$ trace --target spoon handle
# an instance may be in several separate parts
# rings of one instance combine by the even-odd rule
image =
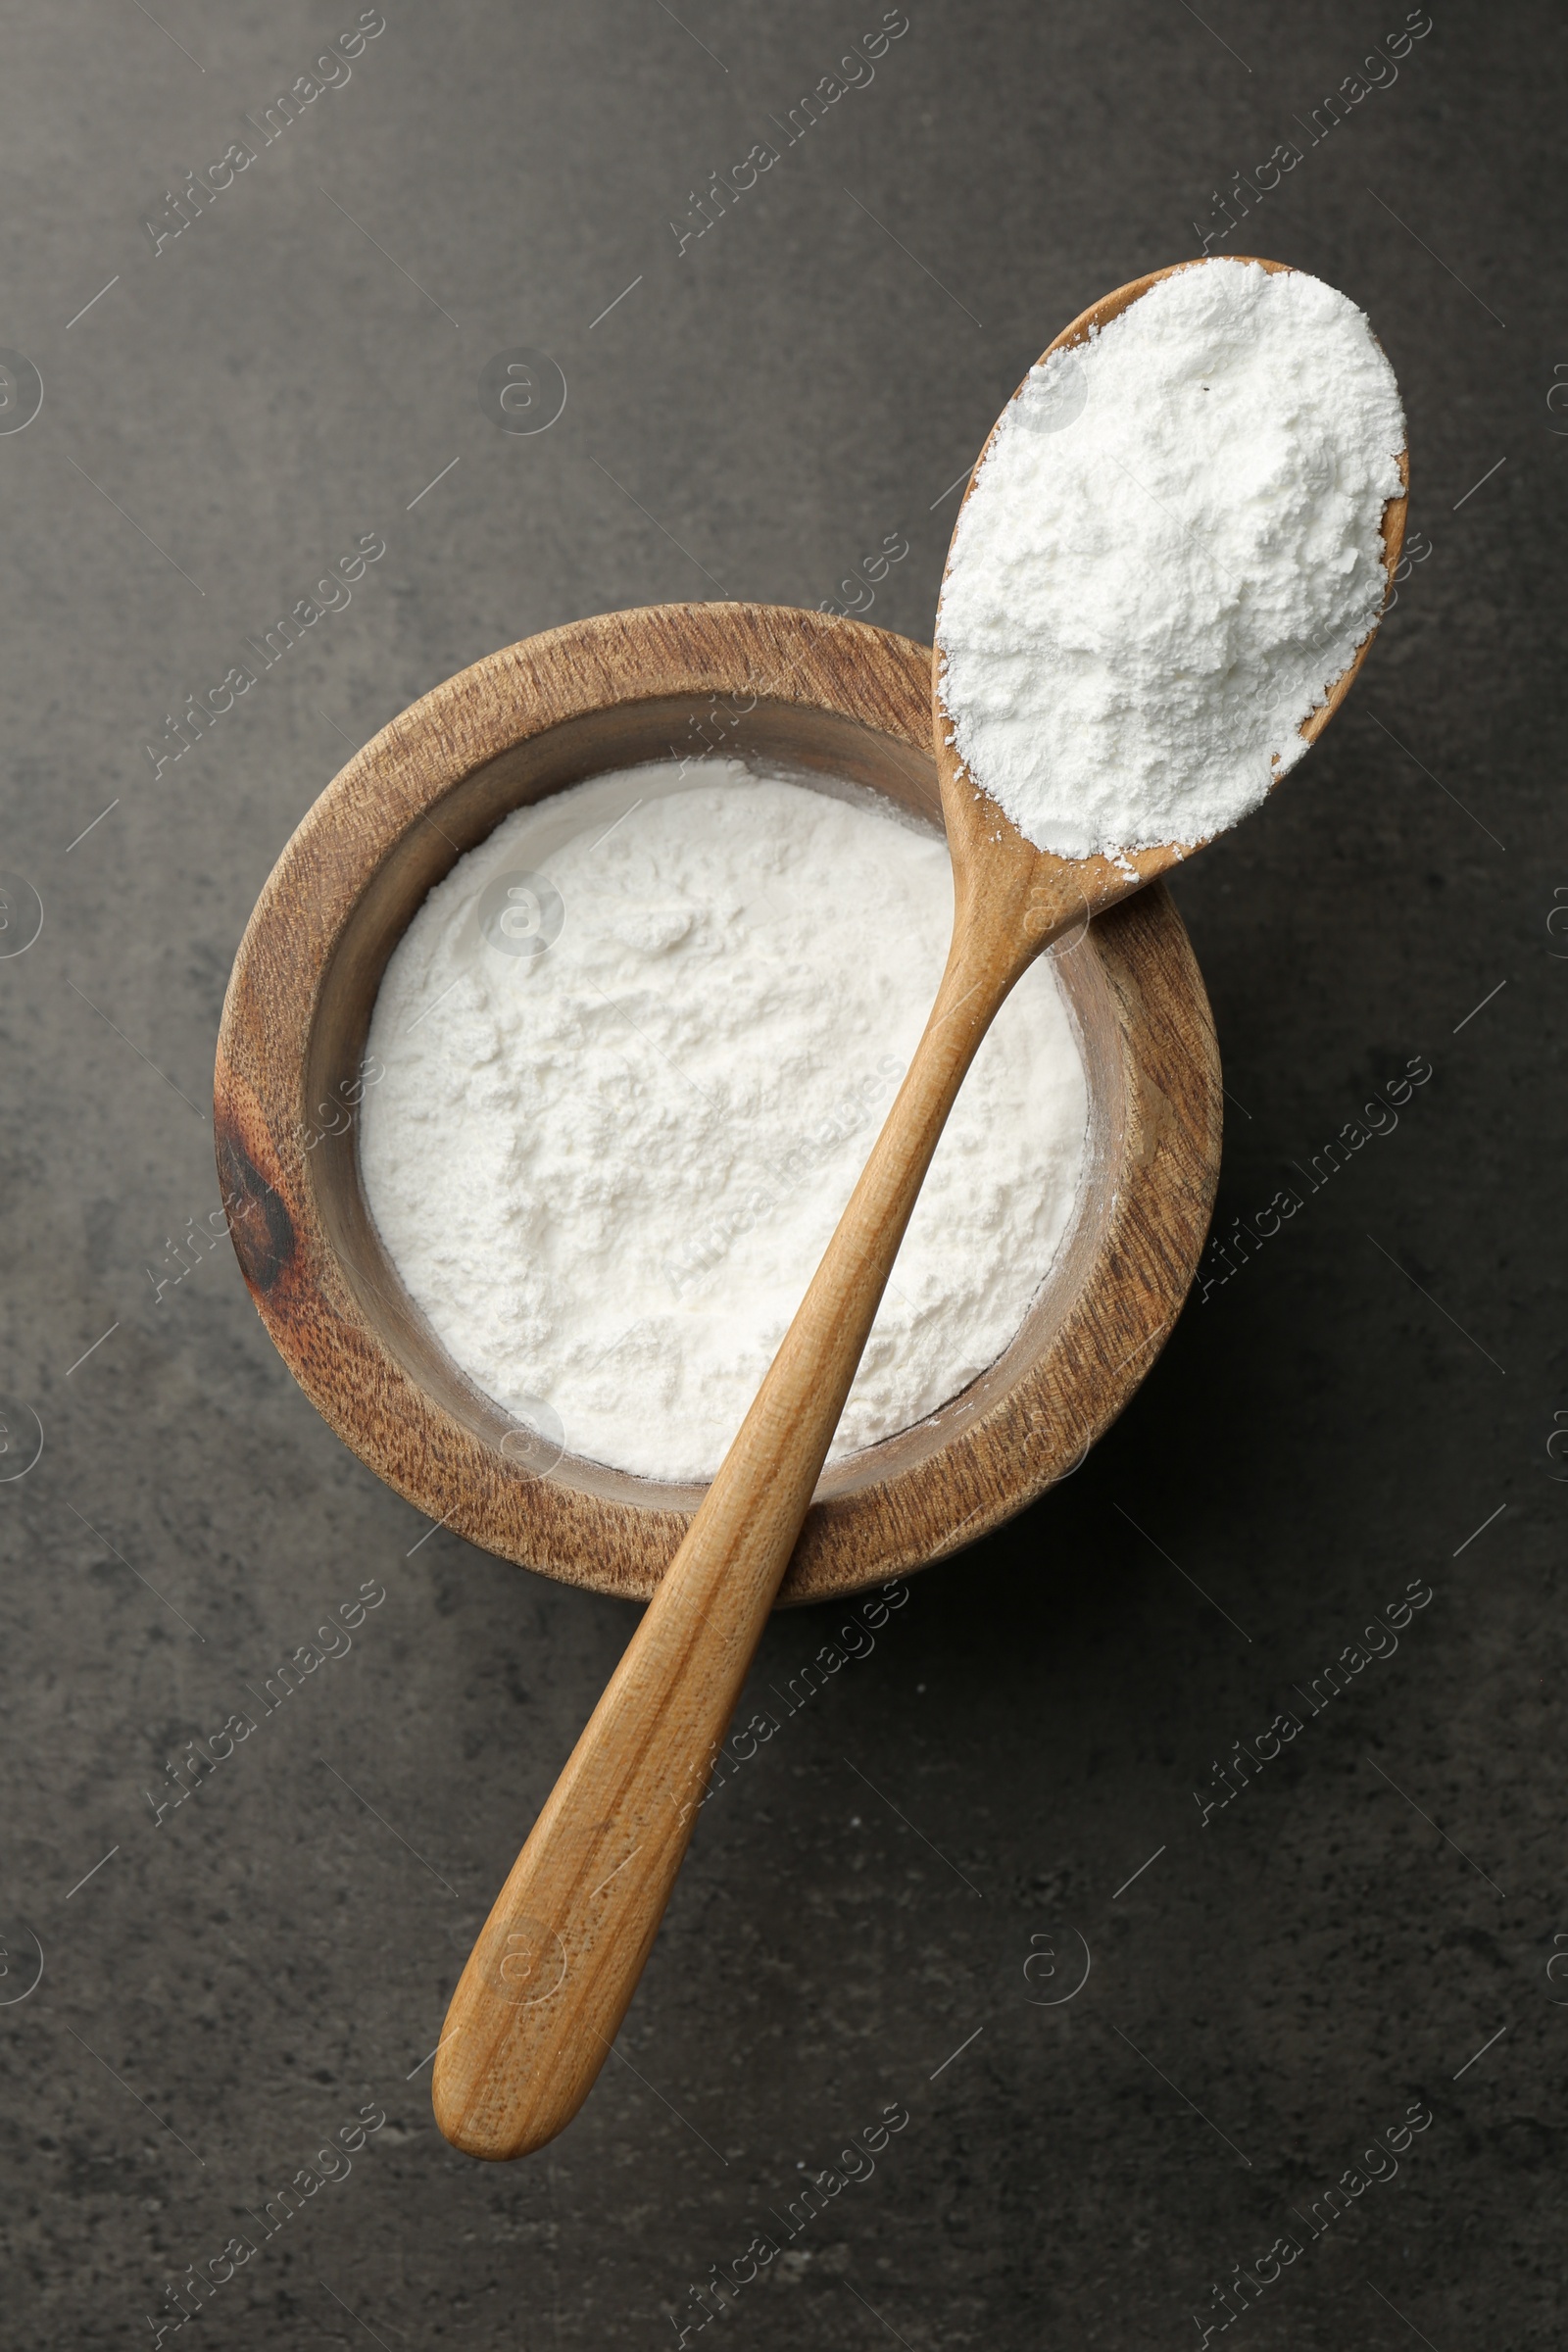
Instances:
[[[511,1873],[462,1975],[450,2007],[432,2080],[435,2118],[448,2140],[471,2155],[503,2160],[535,2150],[561,2131],[580,2107],[609,2053],[658,1932],[719,1741],[723,1739],[811,1498],[915,1200],[960,1082],[995,1013],[1029,957],[1002,926],[959,918],[933,1011],[901,1089],[818,1269],[742,1427]]]

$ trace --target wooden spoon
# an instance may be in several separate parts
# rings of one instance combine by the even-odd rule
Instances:
[[[926,1029],[864,1170],[757,1398],[509,1877],[457,1985],[435,2061],[432,2101],[441,2132],[461,2150],[487,2159],[509,2159],[543,2146],[575,2115],[608,2056],[649,1954],[691,1835],[693,1819],[805,1518],[918,1193],[959,1086],[993,1018],[1022,973],[1047,946],[1192,854],[1176,844],[1139,851],[1118,864],[1099,856],[1073,861],[1036,850],[956,765],[948,717],[937,701],[933,734],[956,900],[949,958]],[[1127,284],[1086,312],[1050,349],[1081,343],[1170,270]],[[1383,526],[1389,578],[1400,556],[1406,502],[1402,495],[1387,503]],[[1313,740],[1344,698],[1371,638],[1301,731]]]

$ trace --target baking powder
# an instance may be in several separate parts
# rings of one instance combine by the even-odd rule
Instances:
[[[1399,492],[1404,424],[1395,376],[1362,313],[1342,294],[1307,274],[1216,258],[1158,282],[1086,344],[1038,364],[1005,411],[956,523],[937,622],[943,698],[965,767],[1036,846],[1071,857],[1170,843],[1196,845],[1253,809],[1307,747],[1298,732],[1377,621],[1385,587],[1381,523],[1385,501]]]
[[[717,1468],[798,1307],[920,1036],[943,968],[953,907],[945,842],[866,792],[831,782],[822,790],[718,760],[690,770],[665,762],[600,778],[510,817],[432,891],[389,960],[368,1041],[387,1074],[365,1098],[361,1152],[367,1199],[391,1257],[446,1348],[481,1388],[525,1420],[556,1414],[568,1451],[664,1480],[705,1480]],[[865,1446],[922,1418],[972,1381],[1012,1340],[1070,1222],[1084,1155],[1088,1089],[1057,973],[1048,957],[1025,974],[983,1044],[937,1151],[835,1439],[835,1456]]]

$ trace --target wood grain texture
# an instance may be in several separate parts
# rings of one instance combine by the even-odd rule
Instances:
[[[547,1477],[532,1476],[501,1450],[513,1423],[452,1362],[405,1292],[365,1209],[353,1130],[305,1149],[314,1104],[358,1067],[385,960],[427,890],[510,810],[612,765],[711,748],[772,758],[863,782],[941,822],[930,735],[930,650],[852,620],[764,606],[663,607],[587,620],[504,650],[432,691],[360,752],[310,809],[270,876],[242,941],[224,1008],[215,1082],[219,1159],[236,1249],[257,1307],[295,1377],[344,1442],[421,1511],[494,1552],[553,1576],[630,1598],[649,1598],[689,1526],[702,1490],[651,1482],[566,1455]],[[1091,1096],[1090,1172],[1072,1228],[1022,1330],[1000,1361],[929,1420],[824,1472],[779,1597],[785,1602],[831,1598],[925,1564],[977,1540],[1064,1475],[1121,1409],[1154,1359],[1187,1293],[1207,1227],[1218,1164],[1222,1096],[1211,1019],[1192,952],[1169,898],[1156,886],[1101,918],[1058,966],[1084,1052]]]

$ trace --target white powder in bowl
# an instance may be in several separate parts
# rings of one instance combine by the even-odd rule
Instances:
[[[715,760],[695,784],[670,762],[603,777],[510,817],[431,892],[387,964],[368,1042],[386,1073],[364,1097],[361,1163],[369,1209],[404,1282],[453,1357],[492,1397],[527,1419],[543,1399],[572,1452],[660,1479],[704,1480],[716,1470],[803,1297],[923,1028],[944,961],[953,907],[945,843],[849,785],[824,791]],[[927,1415],[994,1361],[1015,1334],[1071,1218],[1084,1154],[1088,1088],[1055,968],[1046,958],[1026,973],[984,1042],[943,1136],[839,1428],[834,1454],[865,1446]]]
[[[1205,839],[1254,808],[1306,747],[1298,732],[1375,624],[1385,589],[1381,525],[1385,501],[1398,493],[1405,429],[1396,379],[1360,310],[1317,278],[1216,258],[1159,281],[1086,344],[1038,364],[1007,408],[957,520],[937,624],[942,700],[966,770],[1037,847],[1068,857]]]

